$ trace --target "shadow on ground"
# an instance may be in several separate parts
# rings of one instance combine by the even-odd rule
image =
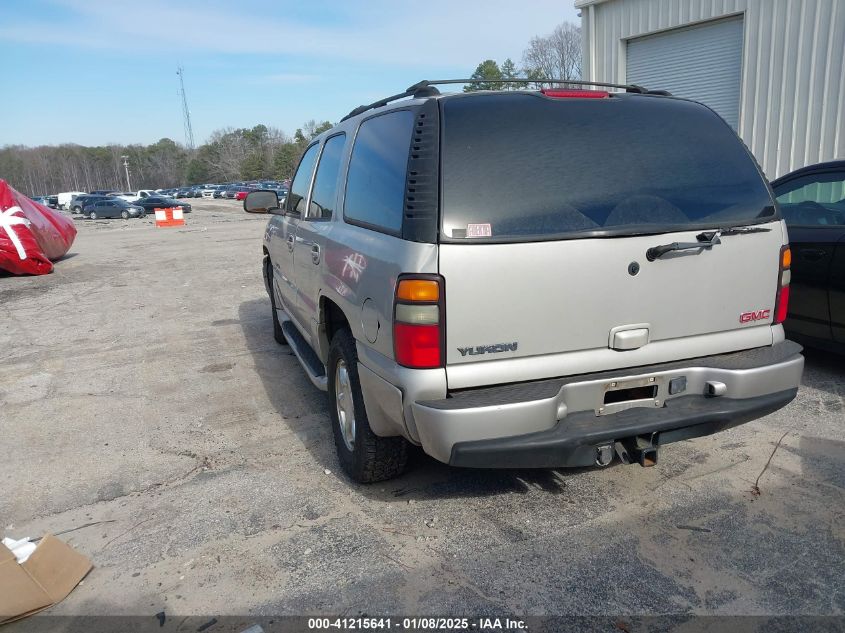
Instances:
[[[253,355],[255,368],[261,379],[268,398],[276,410],[308,449],[320,467],[333,470],[351,489],[373,499],[391,502],[413,499],[428,499],[485,496],[528,492],[534,489],[540,489],[550,493],[563,493],[566,478],[576,476],[583,470],[570,469],[565,471],[541,469],[503,470],[481,470],[452,468],[429,457],[416,447],[412,452],[408,471],[402,477],[374,486],[360,486],[350,481],[340,472],[335,456],[326,396],[312,385],[288,347],[275,345],[272,335],[272,322],[270,302],[266,299],[243,302],[239,310],[240,324],[246,339],[246,346]],[[316,433],[312,427],[298,424],[297,407],[292,405],[291,390],[298,390],[304,394],[307,401],[313,403],[313,412],[319,414],[319,423],[325,425],[323,433]],[[316,435],[322,441],[314,441]]]

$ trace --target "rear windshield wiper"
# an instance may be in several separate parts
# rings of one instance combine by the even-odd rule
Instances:
[[[648,261],[654,261],[667,253],[677,251],[710,249],[716,245],[721,244],[720,235],[719,231],[703,232],[697,236],[697,242],[675,242],[668,244],[660,245],[649,248],[646,252],[646,257]]]
[[[718,229],[717,233],[722,236],[729,235],[743,234],[763,232],[768,232],[772,230],[769,228],[758,226],[735,226],[737,227],[722,228]],[[704,233],[697,235],[697,239],[700,239]]]
[[[721,228],[714,231],[707,231],[700,233],[696,236],[697,242],[674,242],[670,244],[661,245],[649,248],[646,253],[647,261],[653,261],[670,252],[679,251],[701,249],[709,249],[718,244],[721,244],[720,236],[755,233],[760,232],[768,232],[772,229],[758,226],[737,226],[733,227]]]

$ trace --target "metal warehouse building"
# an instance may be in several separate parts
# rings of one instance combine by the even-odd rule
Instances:
[[[710,106],[736,129],[771,180],[798,167],[845,156],[845,0],[576,0],[576,6],[581,12],[584,52],[583,75],[591,81],[639,84],[651,89],[666,89],[678,96],[694,99]]]

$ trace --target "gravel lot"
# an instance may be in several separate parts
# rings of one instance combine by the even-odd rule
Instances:
[[[791,406],[766,418],[717,435],[667,446],[655,468],[625,467],[578,471],[478,471],[451,469],[419,454],[410,473],[398,480],[367,487],[354,485],[342,475],[335,459],[325,395],[312,387],[288,349],[273,342],[269,303],[261,277],[261,238],[267,218],[244,214],[238,201],[197,201],[183,228],[155,229],[152,220],[78,220],[79,235],[72,250],[51,275],[38,278],[0,277],[0,428],[5,453],[0,464],[0,520],[6,536],[24,537],[79,528],[62,536],[96,564],[82,586],[49,612],[63,614],[212,615],[333,614],[667,614],[844,614],[845,602],[845,366],[841,358],[809,352],[802,390]],[[760,495],[750,492],[778,441],[782,443],[759,481]]]

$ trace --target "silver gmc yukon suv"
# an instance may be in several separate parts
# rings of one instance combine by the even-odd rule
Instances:
[[[787,231],[767,183],[755,161],[732,129],[706,106],[635,86],[607,86],[617,91],[564,88],[443,94],[434,86],[457,81],[420,82],[402,93],[354,110],[337,125],[314,139],[303,154],[282,209],[274,191],[252,191],[244,201],[246,211],[272,213],[263,242],[264,276],[270,299],[276,341],[289,344],[315,386],[328,392],[336,448],[342,468],[357,482],[372,482],[396,476],[405,468],[410,443],[451,466],[483,468],[608,466],[614,460],[654,465],[659,446],[736,426],[778,410],[795,398],[803,369],[801,347],[783,336],[791,273]]]

